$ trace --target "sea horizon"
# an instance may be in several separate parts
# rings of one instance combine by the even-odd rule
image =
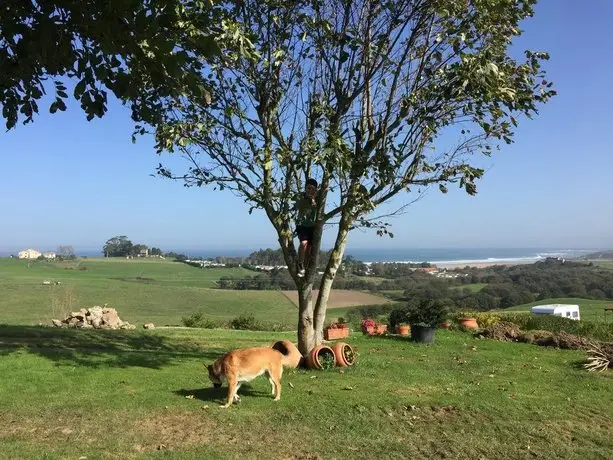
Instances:
[[[347,248],[345,255],[365,263],[382,263],[386,262],[405,263],[458,264],[495,263],[524,263],[543,260],[549,257],[569,259],[577,258],[602,249],[598,248],[588,249],[580,248],[446,248],[399,248],[395,249],[365,248]],[[171,252],[185,255],[189,258],[208,258],[226,257],[235,258],[248,256],[252,253],[265,248],[235,248],[203,249],[191,248],[189,249],[176,249]],[[82,257],[103,257],[101,250],[76,247],[75,252]],[[0,251],[0,257],[7,257],[20,251]]]

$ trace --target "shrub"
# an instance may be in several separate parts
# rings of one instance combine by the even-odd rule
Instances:
[[[454,314],[454,319],[457,321],[462,318],[475,318],[480,328],[484,328],[497,325],[501,320],[501,315],[497,313],[487,312],[468,312],[464,311],[462,312],[458,312]]]
[[[229,325],[231,329],[244,330],[264,330],[263,325],[257,320],[253,314],[244,313],[230,321]]]
[[[406,316],[406,320],[411,326],[436,327],[447,319],[449,308],[449,304],[443,300],[432,300],[424,299],[417,305],[413,304],[408,306],[405,311]]]
[[[594,322],[582,320],[578,321],[567,318],[551,315],[534,315],[527,312],[501,312],[497,313],[489,312],[458,312],[453,316],[457,319],[464,317],[472,317],[476,319],[480,327],[483,328],[494,325],[501,321],[512,323],[516,325],[522,330],[527,331],[542,330],[552,332],[564,332],[575,335],[588,338],[606,341],[613,341],[613,323]]]
[[[186,317],[182,317],[182,322],[186,327],[210,329],[223,327],[224,325],[222,322],[208,318],[206,318],[202,312],[198,312]]]

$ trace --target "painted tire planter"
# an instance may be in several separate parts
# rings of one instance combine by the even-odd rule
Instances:
[[[347,367],[353,365],[355,362],[355,353],[352,347],[348,344],[344,342],[339,342],[335,344],[333,349],[335,356],[337,366],[342,367]]]
[[[434,339],[434,335],[437,328],[421,326],[412,326],[411,333],[413,341],[417,343],[422,343],[429,344],[433,343]]]
[[[475,318],[459,318],[458,322],[460,326],[469,329],[478,329],[478,324]]]
[[[307,355],[306,360],[307,367],[311,369],[328,369],[332,367],[336,364],[336,356],[334,351],[331,347],[324,345],[318,345],[311,350]]]

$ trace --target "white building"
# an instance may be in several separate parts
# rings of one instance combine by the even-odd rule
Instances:
[[[18,253],[18,258],[21,259],[36,259],[42,255],[42,254],[39,250],[29,248]]]

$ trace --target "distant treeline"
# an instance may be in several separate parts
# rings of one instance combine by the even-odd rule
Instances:
[[[517,305],[550,298],[563,297],[585,298],[598,300],[613,299],[613,271],[600,268],[589,264],[574,262],[567,262],[552,259],[527,265],[509,266],[496,266],[483,269],[475,269],[463,270],[469,275],[471,282],[486,284],[480,291],[474,292],[467,288],[458,288],[457,284],[441,279],[432,279],[426,282],[416,282],[404,290],[404,299],[447,299],[454,308],[465,310],[486,310],[511,307]]]
[[[333,288],[378,291],[402,291],[403,295],[396,297],[400,300],[405,299],[445,299],[453,309],[484,311],[497,308],[505,308],[548,298],[565,297],[596,299],[613,299],[613,272],[593,265],[577,262],[565,262],[552,259],[532,264],[513,266],[496,266],[485,268],[458,269],[450,272],[464,275],[453,279],[439,278],[419,270],[410,270],[404,275],[376,282],[368,277],[350,276],[340,273],[335,280]],[[280,269],[267,273],[261,273],[251,277],[224,277],[217,282],[221,289],[261,290],[282,289],[296,289],[288,271]],[[477,292],[467,284],[483,283],[485,286]],[[396,271],[395,264],[390,264],[390,272]]]

